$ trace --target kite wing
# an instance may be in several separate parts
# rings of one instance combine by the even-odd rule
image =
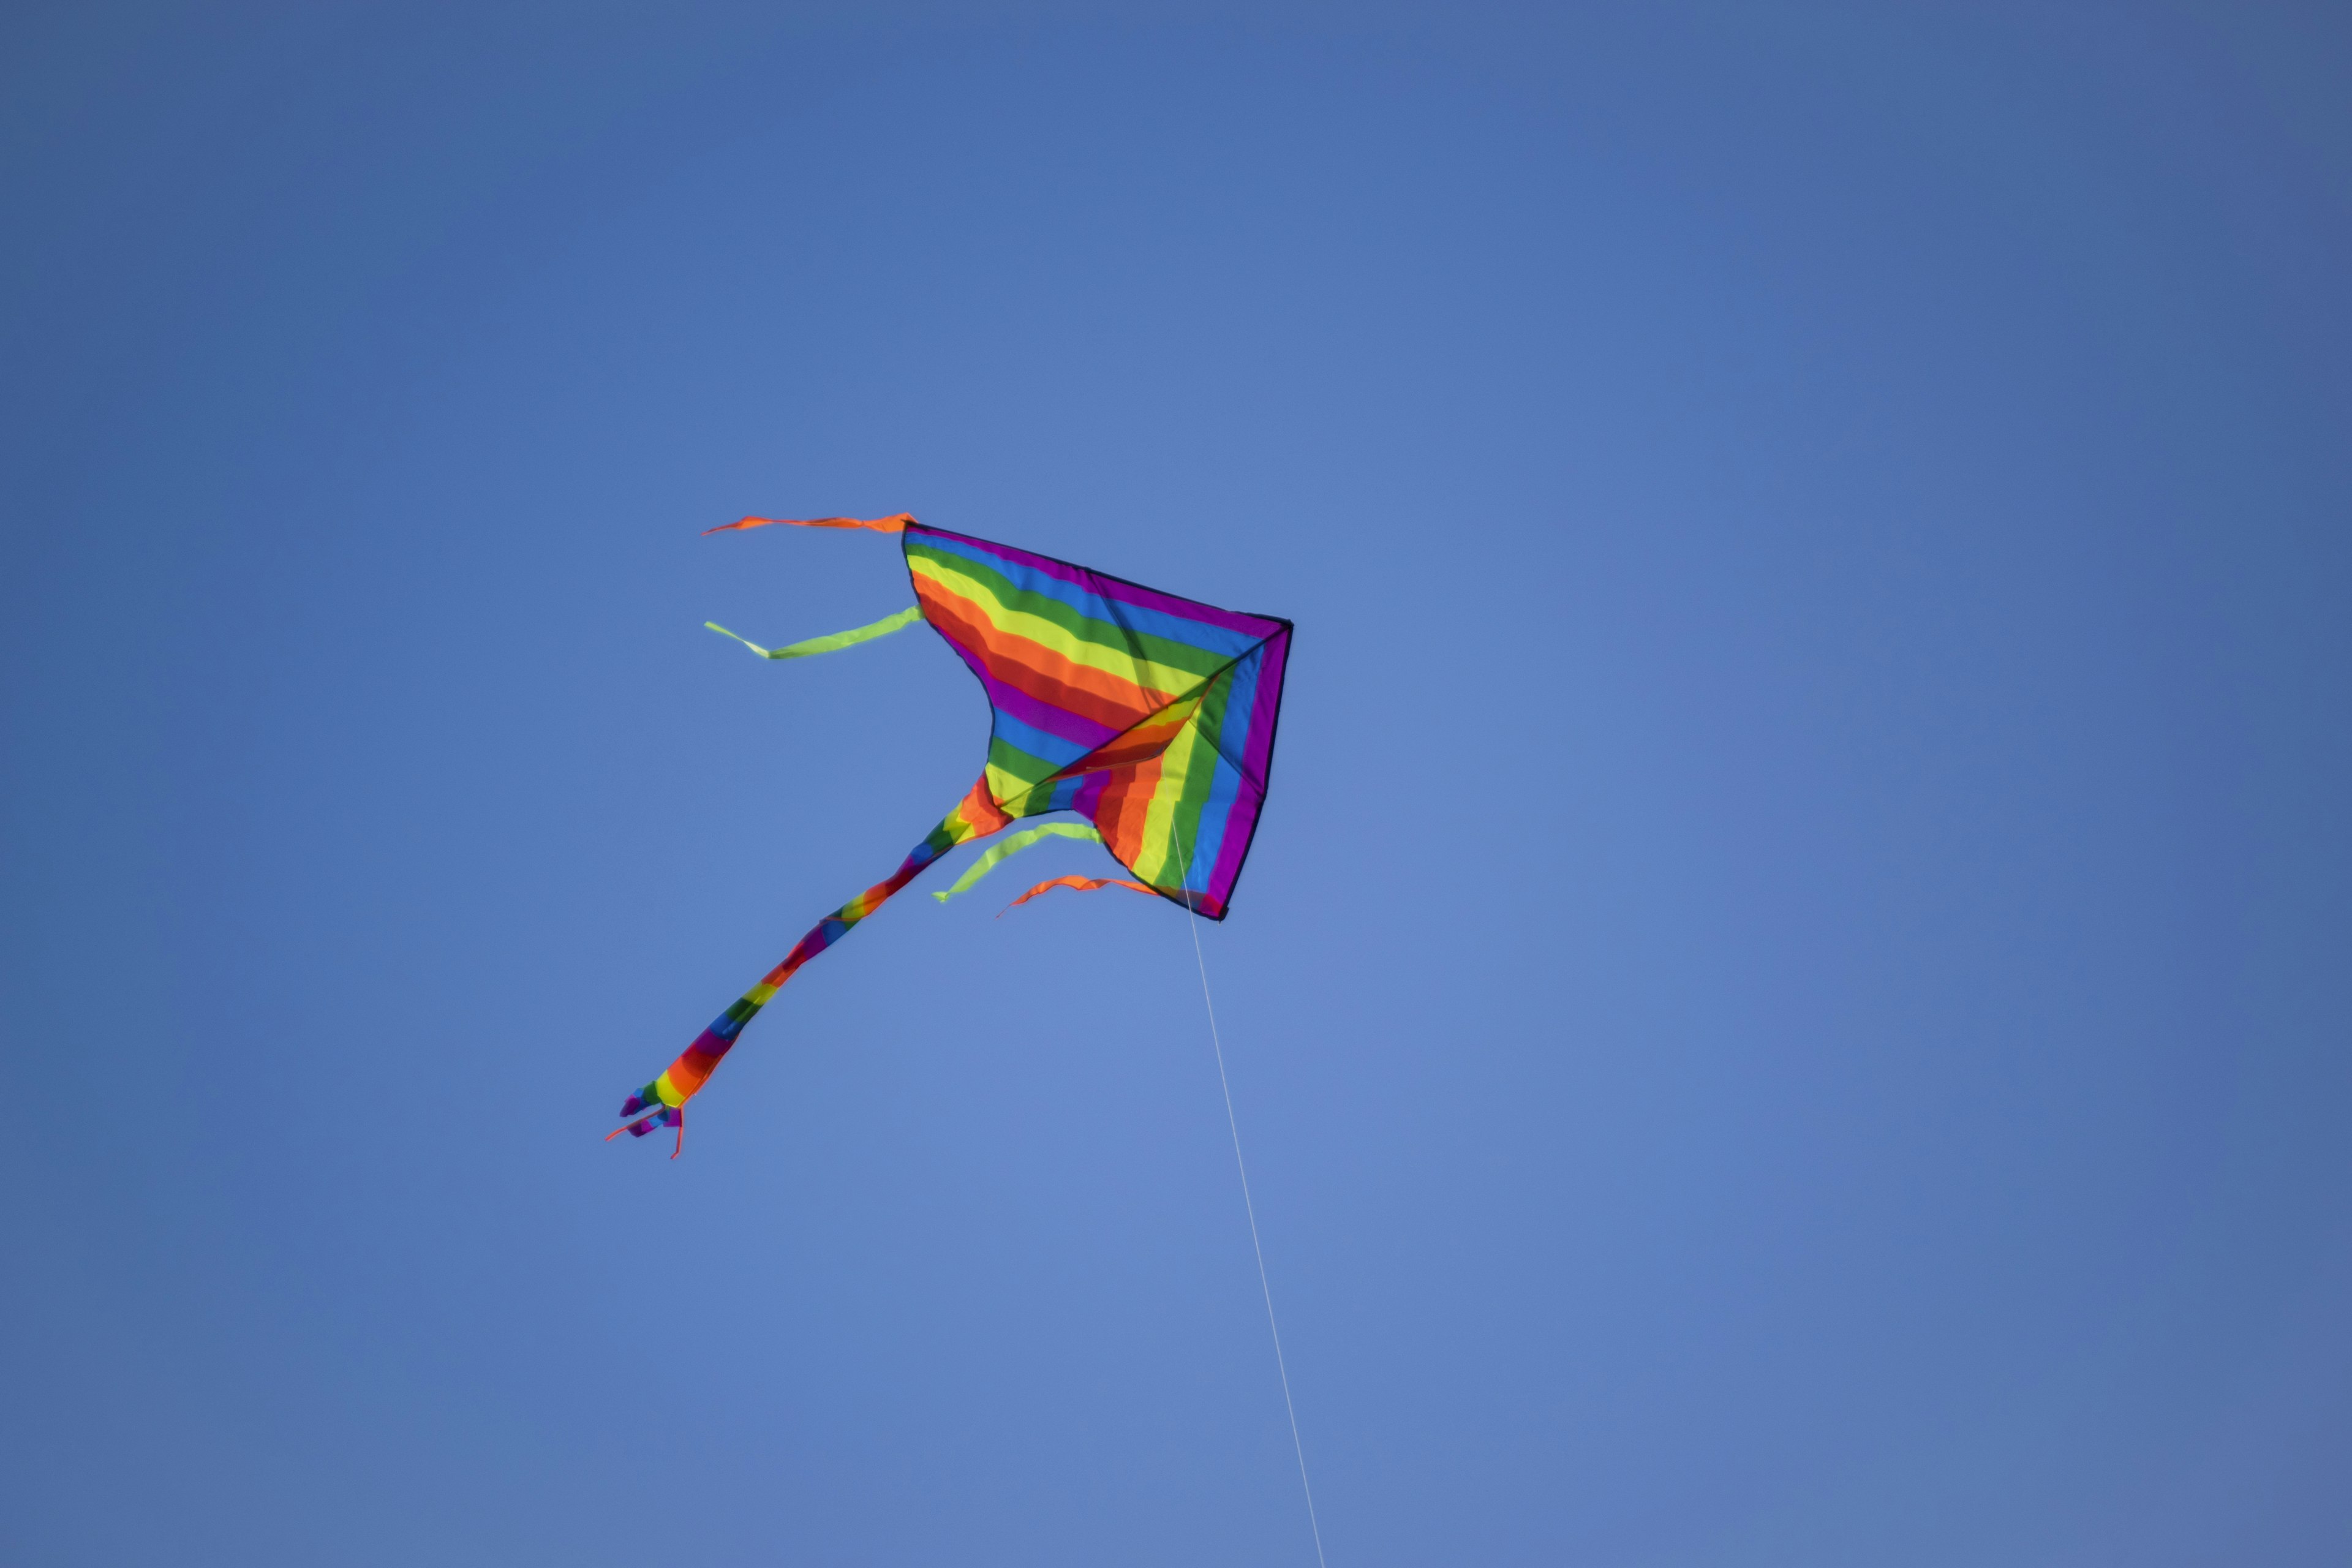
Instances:
[[[1072,810],[1095,823],[1111,854],[1153,890],[1215,921],[1224,918],[1265,800],[1292,623],[1190,601],[1042,555],[910,522],[903,528],[905,556],[924,617],[953,646],[982,683],[994,710],[984,785],[1000,810],[1013,818]]]

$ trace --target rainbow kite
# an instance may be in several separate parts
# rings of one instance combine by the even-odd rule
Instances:
[[[1049,836],[1098,840],[1133,878],[1059,877],[1028,889],[1014,905],[1058,886],[1085,891],[1115,884],[1160,896],[1214,921],[1224,918],[1265,797],[1291,623],[1190,601],[1051,558],[922,525],[905,514],[885,519],[741,520],[726,530],[781,523],[899,533],[918,605],[866,627],[756,653],[776,660],[831,652],[928,620],[979,678],[993,710],[990,749],[982,779],[888,877],[817,923],[778,965],[708,1027],[660,1076],[627,1099],[614,1137],[677,1126],[682,1146],[684,1103],[701,1089],[750,1021],[797,971],[957,845],[992,836],[1017,819],[1069,812],[1086,820],[1031,828],[990,849],[943,899],[970,886],[1006,855]]]

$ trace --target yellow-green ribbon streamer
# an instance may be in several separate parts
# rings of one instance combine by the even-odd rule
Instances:
[[[742,644],[755,653],[769,659],[791,659],[832,652],[895,633],[922,619],[920,606],[912,607],[862,627],[808,639],[772,650],[753,643],[713,622],[705,622],[706,626]]]
[[[1053,823],[1023,831],[1003,839],[982,853],[948,891],[932,893],[933,898],[942,903],[974,886],[1004,858],[1051,837],[1102,843],[1100,833],[1089,824]]]

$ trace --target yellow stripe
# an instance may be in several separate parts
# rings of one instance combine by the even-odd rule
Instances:
[[[1160,777],[1145,809],[1143,840],[1134,869],[1145,880],[1160,887],[1181,886],[1184,871],[1174,837],[1176,806],[1183,797],[1185,779],[1192,760],[1202,743],[1197,721],[1187,721],[1160,756]]]
[[[1124,649],[1081,640],[1053,621],[1004,604],[987,585],[928,556],[909,556],[909,570],[940,584],[943,591],[980,605],[995,630],[1031,640],[1077,664],[1136,684],[1164,703],[1170,696],[1202,682],[1205,677],[1135,657]],[[1118,628],[1099,622],[1115,637]]]
[[[654,1084],[657,1098],[667,1106],[673,1108],[682,1106],[686,1097],[676,1088],[667,1068]]]
[[[1022,779],[992,762],[987,767],[985,773],[991,794],[1009,815],[1018,816],[1020,807],[1040,782]]]
[[[1034,780],[1022,777],[992,762],[984,771],[992,794],[1006,815],[1018,818],[1034,809],[1043,809],[1042,804],[1033,806],[1031,798],[1042,790],[1051,798],[1052,788],[1068,774],[1059,770],[1049,772]],[[1197,711],[1205,683],[1201,690],[1167,705],[1138,724],[1160,722],[1171,713],[1190,704],[1192,713],[1178,729],[1169,743],[1197,731]]]

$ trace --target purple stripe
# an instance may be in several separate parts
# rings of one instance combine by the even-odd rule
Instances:
[[[905,533],[941,541],[951,541],[973,553],[1019,564],[1069,584],[1087,593],[1260,638],[1280,630],[1282,623],[1171,595],[1070,563],[1011,547],[919,524],[909,524]]]
[[[1250,727],[1242,761],[1244,777],[1262,790],[1265,786],[1290,638],[1290,628],[1286,626],[1265,643],[1264,664],[1252,697]]]
[[[968,660],[982,683],[992,706],[1002,710],[1032,727],[1081,745],[1081,754],[1092,751],[1120,732],[1031,695],[992,677],[976,660]]]
[[[1219,918],[1252,843],[1266,785],[1290,635],[1286,626],[1265,644],[1264,661],[1250,705],[1251,721],[1244,752],[1243,787],[1226,821],[1217,864],[1208,883],[1219,904]]]
[[[1097,747],[1119,732],[1021,690],[992,675],[978,650],[942,635],[982,684],[992,709],[1001,709],[1032,727],[1080,745],[1082,754]]]
[[[1241,784],[1233,805],[1226,816],[1217,861],[1209,879],[1207,891],[1219,909],[1220,916],[1239,874],[1240,868],[1251,844],[1265,795],[1245,782]]]

